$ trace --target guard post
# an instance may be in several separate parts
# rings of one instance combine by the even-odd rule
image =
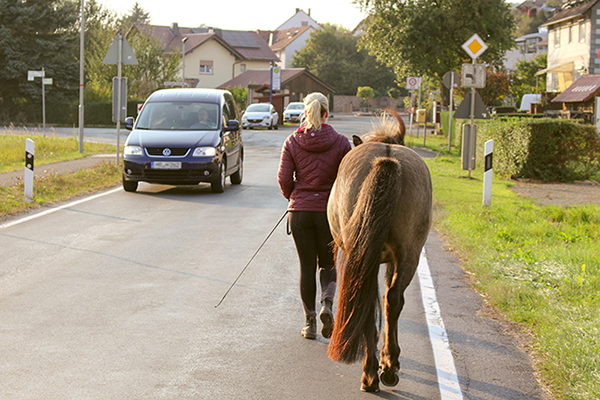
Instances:
[[[485,153],[484,170],[483,193],[483,206],[491,206],[492,189],[493,171],[492,163],[493,161],[493,140],[489,140],[485,142]]]
[[[26,139],[26,146],[25,144],[26,155],[24,177],[24,194],[25,200],[29,201],[33,201],[33,192],[34,170],[34,152],[35,146],[34,141],[30,139]]]

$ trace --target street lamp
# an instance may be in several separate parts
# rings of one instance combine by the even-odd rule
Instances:
[[[188,39],[188,37],[184,37],[182,40],[182,88],[185,88],[185,44]]]

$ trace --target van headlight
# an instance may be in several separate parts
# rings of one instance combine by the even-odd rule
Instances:
[[[194,149],[193,156],[196,157],[211,157],[216,155],[216,149],[213,147],[199,147]]]
[[[123,151],[124,155],[141,156],[142,154],[142,148],[139,146],[125,146]]]

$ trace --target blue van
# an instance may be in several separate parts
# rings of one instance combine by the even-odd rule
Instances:
[[[243,163],[244,151],[238,110],[234,99],[229,91],[212,89],[195,89],[188,88],[158,90],[148,97],[134,123],[133,117],[126,117],[125,127],[131,131],[124,146],[123,161],[123,187],[125,191],[135,192],[140,181],[157,184],[182,185],[191,185],[203,182],[210,183],[213,192],[220,193],[225,190],[225,179],[229,176],[232,184],[241,184],[243,176]]]

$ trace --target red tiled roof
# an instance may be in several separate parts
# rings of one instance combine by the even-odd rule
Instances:
[[[217,89],[225,89],[229,87],[235,87],[240,86],[244,88],[250,87],[257,88],[270,85],[270,70],[249,70],[218,86]],[[306,70],[306,68],[290,68],[281,70],[281,82],[282,86],[299,76],[305,74],[322,85],[334,91],[332,87],[321,80]]]

